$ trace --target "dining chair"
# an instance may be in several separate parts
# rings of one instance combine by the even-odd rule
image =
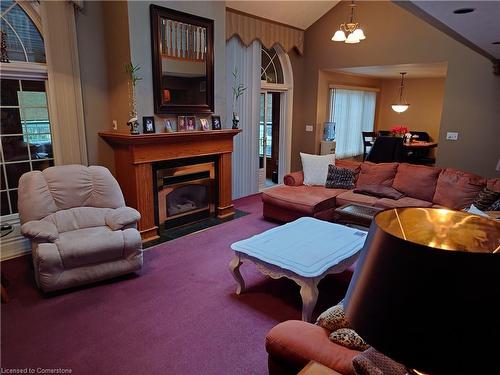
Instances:
[[[363,162],[366,158],[368,153],[368,147],[371,150],[377,136],[377,132],[362,132],[363,144]]]
[[[399,137],[385,136],[380,136],[376,138],[374,143],[365,160],[376,163],[393,162],[400,162],[404,161],[403,150],[403,138]]]

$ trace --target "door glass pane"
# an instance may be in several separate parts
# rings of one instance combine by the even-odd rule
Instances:
[[[28,148],[27,143],[25,143],[22,136],[6,136],[2,135],[2,147],[4,160],[7,162],[12,161],[29,160]]]
[[[20,162],[22,163],[18,163],[6,164],[6,168],[8,185],[10,189],[17,188],[19,179],[22,175],[23,174],[30,171],[31,170],[29,162]]]
[[[8,200],[8,193],[4,191],[3,190],[0,194],[1,198],[0,206],[1,208],[1,215],[9,215],[10,213],[9,205]]]
[[[1,79],[2,95],[2,101],[0,105],[1,119],[1,128],[0,139],[1,143],[0,154],[2,205],[2,215],[17,214],[17,191],[19,179],[24,173],[34,170],[41,170],[54,165],[51,132],[44,81],[18,80],[9,80]]]
[[[5,134],[22,134],[21,120],[19,110],[19,108],[1,108],[1,131],[2,135]]]
[[[273,123],[272,118],[273,108],[273,103],[272,98],[274,97],[270,94],[267,94],[267,111],[266,132],[267,137],[266,144],[266,157],[271,157],[272,151],[272,127]]]
[[[264,130],[264,126],[265,106],[265,98],[266,94],[265,93],[261,93],[260,98],[260,107],[259,128],[259,156],[263,158],[263,150]]]
[[[19,81],[17,80],[4,79],[2,81],[1,90],[0,105],[5,106],[18,106],[18,101]]]

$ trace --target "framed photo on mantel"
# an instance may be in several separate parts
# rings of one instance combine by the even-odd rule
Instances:
[[[213,115],[212,118],[212,130],[220,130],[222,129],[220,116],[216,115]]]

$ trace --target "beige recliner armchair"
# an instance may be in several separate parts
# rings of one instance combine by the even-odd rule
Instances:
[[[19,179],[18,202],[22,234],[31,240],[35,277],[38,286],[45,292],[58,290],[110,278],[139,270],[143,265],[141,237],[135,226],[140,217],[139,212],[126,206],[120,187],[107,168],[98,166],[66,165],[47,168],[43,171],[34,171],[26,173]]]

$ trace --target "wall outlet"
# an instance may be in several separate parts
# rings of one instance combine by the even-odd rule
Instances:
[[[117,130],[118,129],[117,122],[118,121],[114,120],[112,122],[112,126],[113,130]]]
[[[459,133],[457,132],[447,132],[446,136],[446,140],[450,140],[454,141],[458,140],[458,137]]]
[[[307,132],[313,132],[314,128],[313,125],[306,125],[305,130]]]

